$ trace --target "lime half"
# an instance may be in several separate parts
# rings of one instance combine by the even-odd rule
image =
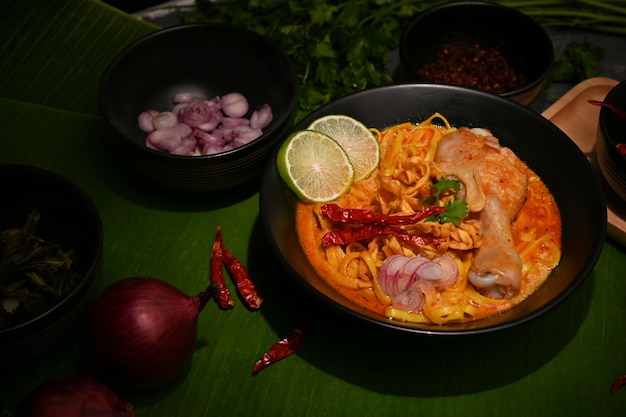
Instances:
[[[318,203],[332,201],[349,191],[354,181],[354,169],[347,154],[337,141],[325,134],[318,131],[306,130],[301,130],[290,135],[281,146],[277,155],[277,165],[280,176],[299,198],[307,202]]]
[[[312,122],[308,129],[321,132],[329,136],[338,142],[346,152],[355,170],[355,182],[366,178],[375,171],[379,164],[380,160],[380,146],[376,137],[363,123],[351,117],[344,115],[327,115]]]

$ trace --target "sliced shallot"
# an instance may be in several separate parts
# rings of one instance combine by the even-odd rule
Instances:
[[[241,93],[230,93],[222,97],[216,97],[210,100],[206,100],[194,98],[190,93],[180,93],[175,95],[173,100],[175,104],[171,111],[159,112],[153,109],[142,112],[138,117],[138,122],[140,129],[148,133],[145,143],[147,147],[156,150],[178,155],[205,155],[219,153],[239,147],[251,142],[263,135],[263,129],[269,125],[273,118],[271,107],[267,103],[252,112],[250,119],[245,117],[249,109],[249,103]]]
[[[383,293],[392,298],[392,305],[397,308],[409,311],[416,311],[420,309],[425,299],[424,289],[430,286],[439,289],[443,289],[455,283],[459,273],[456,261],[447,255],[442,255],[431,260],[424,256],[420,255],[412,257],[408,257],[401,255],[390,255],[383,263],[378,274],[378,282]]]

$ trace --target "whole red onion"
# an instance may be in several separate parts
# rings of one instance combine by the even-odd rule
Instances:
[[[17,416],[22,417],[134,417],[135,413],[132,405],[123,401],[118,395],[98,379],[85,375],[69,375],[56,377],[41,384],[32,391],[20,406]]]
[[[211,297],[210,289],[195,296],[189,296],[167,282],[155,278],[143,277],[125,278],[111,285],[97,298],[91,313],[82,348],[83,361],[85,366],[114,386],[129,389],[141,389],[157,387],[168,383],[180,376],[190,363],[196,346],[197,330],[197,317]]]

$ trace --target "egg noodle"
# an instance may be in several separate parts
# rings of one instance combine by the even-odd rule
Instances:
[[[404,321],[443,324],[453,322],[463,322],[489,316],[510,308],[520,302],[539,287],[558,263],[561,255],[561,242],[560,215],[555,201],[540,178],[527,168],[529,183],[526,201],[511,227],[517,250],[522,259],[522,289],[512,299],[494,298],[480,294],[468,280],[468,272],[474,258],[474,250],[481,246],[480,223],[470,215],[457,225],[451,222],[442,223],[424,220],[414,224],[401,226],[410,233],[437,238],[437,244],[427,242],[422,245],[405,242],[394,236],[384,235],[343,245],[324,247],[321,243],[322,236],[337,226],[320,212],[321,204],[298,203],[296,216],[297,232],[305,254],[319,275],[344,296],[356,303],[390,318]],[[377,171],[369,177],[353,185],[351,191],[335,201],[341,208],[366,209],[393,215],[410,214],[423,210],[426,206],[419,201],[431,195],[431,186],[443,176],[433,162],[439,142],[444,135],[455,130],[441,114],[435,114],[419,124],[407,123],[399,124],[380,131],[372,129],[381,146],[381,160]],[[386,258],[394,254],[409,256],[423,254],[431,258],[446,253],[456,261],[459,271],[456,283],[442,290],[433,288],[428,290],[425,303],[420,311],[405,311],[393,307],[389,296],[383,293],[377,282],[378,271]]]

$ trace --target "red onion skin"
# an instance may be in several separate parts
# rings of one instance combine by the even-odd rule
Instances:
[[[135,417],[134,407],[124,401],[104,383],[93,377],[85,375],[67,375],[53,378],[36,387],[22,403],[16,417]]]
[[[206,291],[196,296],[190,297],[169,283],[155,278],[143,277],[125,278],[113,284],[104,291],[97,299],[92,310],[82,349],[84,365],[113,386],[128,389],[146,389],[164,385],[178,378],[189,367],[196,345],[198,315],[210,298],[210,293]]]

